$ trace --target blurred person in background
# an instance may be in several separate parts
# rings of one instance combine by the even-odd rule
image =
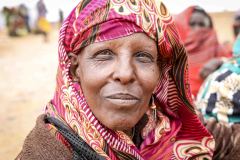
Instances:
[[[208,76],[210,74],[219,68],[224,62],[225,61],[228,59],[223,57],[217,57],[219,58],[215,58],[211,60],[210,60],[205,64],[204,65],[200,71],[200,75],[202,79],[206,79]],[[233,27],[234,39],[236,40],[237,37],[240,32],[240,10],[238,10],[235,14],[233,18]],[[229,44],[225,45],[228,51],[232,53],[232,49],[234,47],[230,44]]]
[[[37,7],[38,16],[37,21],[37,32],[41,33],[41,35],[42,33],[44,37],[44,41],[47,42],[48,40],[48,33],[50,32],[51,28],[51,26],[46,17],[47,13],[47,9],[43,0],[39,0],[37,3],[36,7]]]
[[[26,30],[27,28],[28,33],[31,33],[31,30],[29,22],[30,20],[29,12],[27,6],[23,4],[20,4],[19,9],[19,13],[21,17],[23,17],[25,24]]]
[[[179,31],[180,36],[185,46],[188,53],[189,69],[189,76],[192,94],[196,96],[201,85],[204,79],[200,75],[200,71],[203,66],[207,61],[212,59],[216,57],[224,56],[228,56],[230,55],[229,51],[225,49],[222,45],[219,44],[216,33],[214,29],[212,20],[208,13],[203,9],[197,6],[191,6],[179,14],[174,17],[175,19],[176,25]]]
[[[37,8],[38,18],[42,17],[46,17],[47,13],[47,9],[43,0],[39,0],[37,3]]]
[[[27,137],[22,150],[17,159],[27,160],[31,159],[38,160],[43,159],[54,160],[58,159],[67,160],[71,159],[76,160],[144,160],[177,159],[181,160],[192,159],[201,159],[210,160],[212,156],[214,147],[214,141],[211,135],[202,124],[196,114],[193,105],[187,77],[187,56],[186,51],[179,38],[172,17],[163,3],[157,0],[120,1],[110,0],[92,0],[90,1],[81,1],[64,22],[60,31],[59,42],[59,62],[56,85],[56,91],[52,99],[45,108],[45,113],[38,118],[36,125]]]
[[[27,28],[25,26],[25,22],[24,18],[20,15],[19,8],[17,7],[7,8],[9,7],[4,7],[3,9],[3,13],[5,17],[6,22],[6,26],[8,30],[8,35],[12,37],[16,37],[26,35],[27,33]]]
[[[233,27],[235,39],[237,37],[240,32],[240,10],[239,10],[235,13]]]
[[[59,9],[59,23],[61,26],[64,20],[64,14],[62,9]]]
[[[4,17],[2,10],[0,12],[0,32],[4,30],[5,26],[5,22]]]
[[[10,8],[9,8],[5,6],[4,8],[3,6],[2,12],[4,16],[5,24],[6,27],[9,31],[10,19],[10,15],[11,13]]]
[[[214,155],[214,159],[219,160],[219,159],[234,160],[240,160],[240,33],[234,45],[233,50],[233,57],[226,59],[220,68],[211,74],[210,74],[201,87],[197,97],[196,104],[197,107],[201,112],[204,116],[205,120],[205,124],[208,129],[213,135],[216,141],[216,149]]]

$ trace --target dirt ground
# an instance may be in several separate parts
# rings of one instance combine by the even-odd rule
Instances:
[[[4,33],[0,33],[0,107],[0,156],[0,160],[10,160],[14,159],[21,149],[21,147],[26,136],[34,125],[37,116],[42,113],[43,108],[53,95],[55,84],[55,79],[57,64],[57,48],[58,34],[56,30],[50,34],[49,42],[45,43],[41,35],[30,35],[19,38],[10,38]]]

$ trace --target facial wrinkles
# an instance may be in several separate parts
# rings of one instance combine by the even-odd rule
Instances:
[[[128,128],[130,128],[135,125],[146,111],[148,107],[150,98],[159,78],[159,69],[156,62],[157,56],[157,50],[154,41],[148,40],[144,34],[139,35],[137,34],[133,36],[125,37],[122,39],[117,39],[109,41],[96,43],[86,47],[79,56],[79,72],[78,77],[81,83],[81,88],[89,106],[94,114],[103,124],[112,129],[121,130]],[[132,96],[132,100],[124,100],[128,94],[128,98]],[[147,56],[154,57],[154,62]],[[139,40],[143,39],[146,38],[144,42]],[[109,54],[103,51],[108,50]]]
[[[153,72],[154,72],[154,68],[153,68],[155,61],[156,58],[152,54],[153,51],[151,51],[153,47],[148,46],[143,48],[135,43],[134,44],[130,43],[127,41],[122,41],[124,42],[114,45],[114,51],[117,55],[118,59],[118,63],[117,67],[118,71],[120,71],[127,77],[133,79],[129,79],[129,81],[133,80],[137,78],[138,78],[138,74],[144,70],[149,70],[149,69]],[[154,58],[154,62],[148,64],[144,64],[136,60],[136,53],[138,52],[147,52],[152,55],[155,59]]]
[[[107,43],[106,48],[108,48],[113,52],[114,56],[114,62],[112,63],[115,63],[113,73],[112,73],[115,79],[116,77],[119,81],[120,82],[124,84],[131,83],[134,81],[136,75],[135,74],[136,68],[135,68],[133,60],[134,56],[134,51],[131,46],[131,45],[132,44],[127,41],[121,41],[115,42],[117,41],[112,41]]]
[[[131,88],[132,84],[134,83],[138,83],[141,85],[142,81],[148,81],[148,79],[143,79],[143,77],[139,78],[139,73],[140,75],[143,69],[145,69],[146,70],[146,66],[141,68],[136,62],[134,53],[138,51],[136,48],[138,47],[134,47],[134,45],[125,41],[124,42],[115,44],[116,43],[109,43],[109,45],[113,46],[112,49],[117,55],[117,60],[114,71],[113,72],[113,78],[119,78],[121,86],[122,85],[129,85],[127,86]],[[154,68],[152,67],[153,65],[152,63],[147,69],[149,69],[153,72],[156,72]],[[141,79],[141,81],[134,81],[137,79]]]
[[[133,61],[133,53],[130,53],[129,49],[118,48],[118,59],[116,67],[116,73],[114,74],[119,74],[118,77],[121,83],[124,84],[131,83],[135,81],[136,77],[136,67]]]
[[[136,45],[136,39],[133,41],[128,40],[120,41],[113,40],[111,41],[106,41],[104,45],[100,42],[101,43],[96,43],[94,47],[90,49],[88,49],[84,52],[92,52],[93,54],[99,50],[109,49],[113,52],[114,56],[113,60],[109,62],[91,62],[89,67],[99,67],[102,65],[106,66],[104,67],[104,71],[108,71],[104,73],[98,73],[100,74],[104,74],[109,73],[109,78],[112,75],[116,77],[117,76],[121,76],[117,78],[121,78],[122,81],[124,85],[128,84],[128,85],[133,83],[135,79],[140,77],[137,76],[143,72],[149,70],[154,74],[154,71],[157,75],[158,74],[156,70],[157,69],[154,64],[155,63],[157,59],[157,55],[153,54],[154,50],[156,52],[152,44],[144,43],[145,47],[144,48],[140,45]],[[142,51],[150,53],[151,53],[154,58],[154,62],[153,63],[146,64],[142,64],[142,63],[136,61],[135,52],[139,52]],[[142,76],[141,78],[144,82],[148,81],[149,75],[148,78],[144,77],[144,80]],[[112,74],[108,72],[111,70]],[[114,67],[114,70],[110,69]],[[141,81],[139,82],[137,83],[141,83]],[[91,59],[88,60],[91,61]]]

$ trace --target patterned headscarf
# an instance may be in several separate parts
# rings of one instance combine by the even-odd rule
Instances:
[[[187,159],[195,157],[210,159],[213,153],[214,145],[214,141],[212,137],[199,120],[192,105],[191,95],[189,90],[187,66],[187,57],[186,52],[183,46],[179,41],[179,37],[174,25],[173,20],[163,3],[159,0],[82,0],[63,23],[60,33],[59,44],[59,64],[57,76],[57,85],[55,95],[51,102],[46,106],[46,113],[58,118],[66,123],[92,148],[100,155],[108,159],[172,159]],[[77,54],[84,47],[90,44],[118,38],[133,34],[138,32],[143,32],[151,38],[156,41],[161,62],[161,69],[162,73],[161,78],[154,93],[155,101],[157,108],[157,121],[153,120],[153,115],[151,109],[146,113],[148,117],[148,122],[142,130],[141,134],[143,141],[138,148],[127,135],[121,131],[114,131],[106,127],[98,121],[89,107],[82,92],[80,84],[74,82],[69,72],[71,63],[68,54],[71,52]]]

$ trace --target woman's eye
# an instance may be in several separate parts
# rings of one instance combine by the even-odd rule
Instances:
[[[144,52],[138,52],[136,55],[137,60],[144,63],[149,63],[154,62],[154,59],[152,55],[148,53]]]
[[[109,50],[102,50],[104,51],[100,51],[95,54],[94,53],[94,58],[99,61],[103,61],[110,60],[113,58],[113,53]]]

